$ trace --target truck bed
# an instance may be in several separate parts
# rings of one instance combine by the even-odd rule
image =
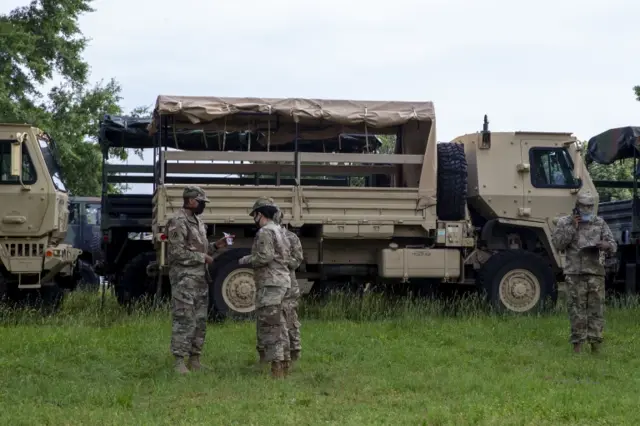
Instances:
[[[130,228],[133,230],[146,228],[148,232],[152,225],[153,195],[149,194],[110,194],[103,200],[102,219],[101,227],[103,231],[114,228]]]
[[[435,215],[435,205],[433,215],[428,215],[424,207],[419,207],[418,188],[393,188],[294,186],[249,186],[206,185],[202,186],[211,202],[201,217],[206,223],[221,224],[254,224],[249,214],[251,207],[257,198],[264,196],[271,196],[284,212],[284,220],[298,226],[305,224],[324,224],[325,228],[340,225],[354,225],[361,228],[366,225],[377,226],[379,231],[383,233],[393,232],[393,225],[422,225]],[[182,206],[182,197],[183,185],[165,185],[158,188],[154,197],[154,226],[164,226],[169,218]],[[354,228],[350,230],[342,228],[346,232],[355,232]],[[389,225],[384,230],[378,225]]]
[[[630,235],[633,223],[633,217],[632,200],[625,200],[621,201],[601,202],[598,207],[598,215],[602,217],[607,223],[611,230],[617,243],[622,245],[630,243]]]

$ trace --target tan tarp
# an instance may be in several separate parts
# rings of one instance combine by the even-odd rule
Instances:
[[[157,124],[156,120],[158,115],[172,116],[176,122],[202,125],[217,121],[217,127],[224,124],[228,130],[247,130],[247,124],[252,121],[260,123],[261,129],[269,118],[260,119],[260,114],[270,114],[277,115],[280,123],[286,127],[297,121],[301,124],[310,124],[315,123],[340,125],[349,128],[362,130],[364,124],[371,129],[387,129],[405,124],[411,121],[424,122],[431,122],[435,120],[435,110],[432,102],[368,101],[304,99],[298,98],[233,98],[173,96],[161,95],[157,98],[153,120],[148,131],[152,134],[156,131]]]
[[[343,133],[396,134],[399,126],[403,126],[403,154],[425,154],[425,162],[421,165],[402,165],[402,186],[419,188],[420,198],[418,205],[434,205],[436,194],[436,157],[435,110],[432,102],[373,101],[304,99],[298,98],[233,98],[160,95],[157,99],[153,119],[148,128],[150,135],[156,132],[159,116],[169,116],[169,126],[175,123],[177,127],[223,131],[261,131],[269,134],[268,139],[257,141],[263,144],[289,143],[296,135],[295,122],[299,123],[297,135],[305,140],[331,138]]]

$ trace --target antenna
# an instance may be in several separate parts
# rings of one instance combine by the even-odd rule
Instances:
[[[482,149],[490,149],[491,145],[491,133],[489,130],[489,123],[487,114],[485,114],[484,117],[483,125],[482,136],[480,147]]]

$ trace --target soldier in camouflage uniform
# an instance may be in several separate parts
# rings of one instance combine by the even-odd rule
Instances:
[[[238,259],[240,264],[248,264],[253,265],[256,288],[257,342],[257,350],[264,348],[264,362],[271,362],[271,370],[273,378],[282,378],[288,374],[289,363],[285,359],[284,353],[287,331],[283,300],[287,290],[291,287],[288,264],[289,250],[289,244],[280,226],[276,225],[272,220],[279,209],[271,198],[263,197],[255,202],[250,213],[259,229],[254,240],[251,254]]]
[[[205,338],[208,306],[208,286],[205,279],[205,265],[213,262],[212,256],[215,251],[226,246],[226,237],[212,243],[208,243],[205,224],[197,217],[203,212],[208,200],[203,190],[195,185],[184,188],[183,195],[184,205],[167,223],[167,233],[168,237],[167,256],[172,293],[172,323],[171,351],[175,358],[175,368],[178,373],[183,374],[202,368],[200,357]],[[188,355],[189,369],[185,363],[185,359]]]
[[[565,260],[564,271],[568,297],[567,302],[571,327],[570,340],[576,353],[580,352],[583,344],[587,341],[591,344],[592,351],[597,352],[603,340],[605,293],[605,272],[601,256],[604,252],[615,253],[617,246],[609,227],[601,217],[594,215],[595,205],[595,198],[588,190],[579,194],[574,214],[560,218],[552,236],[552,241],[557,250],[565,250]]]
[[[286,293],[283,302],[287,325],[288,337],[287,335],[288,346],[285,351],[285,360],[295,362],[300,358],[301,348],[300,324],[297,313],[298,302],[300,297],[300,290],[296,279],[295,270],[299,267],[303,260],[303,252],[301,242],[296,234],[281,224],[283,213],[279,210],[274,218],[274,222],[281,226],[290,245],[290,259],[288,264],[290,272],[291,286]]]

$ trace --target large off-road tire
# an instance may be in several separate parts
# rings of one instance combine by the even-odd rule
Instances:
[[[77,271],[78,279],[78,288],[84,290],[97,291],[100,286],[100,278],[96,273],[93,268],[89,263],[82,260],[78,260],[78,273]]]
[[[209,293],[209,311],[211,319],[221,319],[227,317],[238,319],[248,319],[255,310],[255,285],[253,268],[249,265],[238,265],[238,259],[250,253],[250,249],[231,249],[216,258],[209,269],[210,278]]]
[[[155,293],[156,279],[147,275],[147,267],[151,262],[156,260],[156,253],[152,251],[141,253],[134,257],[124,268],[122,272],[121,278],[115,291],[120,304],[125,305],[138,302],[148,298],[153,298]]]
[[[548,262],[542,256],[523,250],[507,250],[495,254],[482,266],[478,278],[478,284],[493,309],[498,312],[510,312],[520,314],[541,312],[555,305],[557,298],[557,291],[554,273]]]
[[[65,295],[65,291],[59,286],[54,281],[36,290],[18,290],[20,291],[18,304],[22,305],[25,307],[38,310],[42,315],[50,315],[59,311],[63,303]]]
[[[437,148],[437,202],[436,211],[438,219],[442,220],[453,221],[464,220],[466,213],[467,185],[467,163],[463,145],[456,143],[438,143]]]

